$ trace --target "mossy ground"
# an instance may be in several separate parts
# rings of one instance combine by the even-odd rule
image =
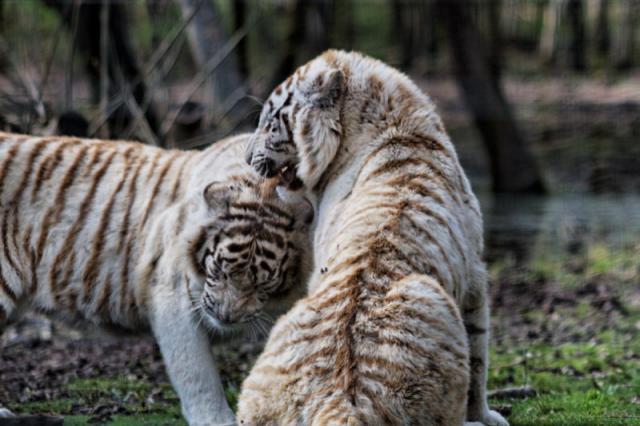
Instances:
[[[65,424],[76,425],[94,423],[102,423],[112,425],[182,425],[186,424],[181,416],[178,398],[169,384],[155,385],[145,380],[122,377],[121,378],[89,379],[78,379],[71,382],[63,389],[67,395],[63,398],[44,401],[27,402],[15,408],[18,413],[32,413],[56,415],[64,416]],[[81,412],[86,410],[86,414],[68,414]]]

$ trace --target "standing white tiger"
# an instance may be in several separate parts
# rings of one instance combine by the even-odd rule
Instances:
[[[191,425],[234,424],[234,416],[227,403],[212,354],[207,331],[223,332],[249,327],[262,320],[263,303],[305,278],[303,262],[307,243],[305,228],[312,210],[305,199],[296,204],[283,202],[275,193],[262,194],[263,180],[256,177],[242,159],[249,136],[232,137],[202,152],[168,151],[139,144],[58,137],[45,138],[0,133],[0,328],[31,307],[47,314],[135,332],[151,329],[159,345],[170,377],[181,401],[183,413]]]
[[[306,188],[318,197],[318,220],[314,236],[315,269],[310,280],[309,294],[275,325],[265,350],[244,384],[240,399],[238,417],[245,425],[460,425],[466,420],[501,426],[508,424],[501,415],[489,409],[486,396],[488,322],[487,279],[482,257],[482,221],[479,206],[432,102],[406,76],[380,62],[356,53],[329,51],[305,65],[272,93],[264,108],[246,159],[261,175],[293,178],[295,172]]]

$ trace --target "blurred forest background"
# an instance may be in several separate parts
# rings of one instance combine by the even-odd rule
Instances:
[[[640,149],[631,141],[638,134],[640,47],[640,6],[637,0],[455,0],[451,2],[396,0],[283,0],[275,1],[149,0],[116,1],[84,0],[0,0],[0,128],[29,133],[56,133],[108,138],[135,139],[156,145],[185,148],[203,147],[235,131],[250,129],[257,119],[261,100],[297,67],[329,47],[358,50],[383,60],[411,75],[434,97],[475,180],[500,192],[537,192],[564,190],[608,191],[640,187],[633,174]],[[566,168],[565,159],[575,164]]]
[[[435,102],[483,205],[492,289],[493,319],[491,387],[503,390],[493,396],[491,404],[509,415],[513,425],[640,425],[640,137],[640,0],[0,0],[0,130],[138,140],[159,146],[184,149],[203,148],[228,135],[254,127],[264,98],[296,68],[327,48],[359,50],[407,72]],[[0,340],[0,400],[16,411],[67,415],[70,422],[179,423],[177,401],[163,373],[157,350],[146,339],[122,343],[68,330],[34,317],[9,330]],[[262,344],[240,342],[217,348],[231,402]],[[516,393],[501,392],[515,385]]]

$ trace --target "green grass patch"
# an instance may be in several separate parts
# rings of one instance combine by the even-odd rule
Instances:
[[[47,401],[37,401],[21,404],[17,410],[22,413],[33,413],[55,415],[61,415],[65,417],[65,424],[77,425],[90,423],[92,415],[69,415],[77,412],[78,407],[118,406],[123,408],[127,413],[114,415],[105,423],[111,425],[170,425],[185,424],[181,416],[179,401],[177,396],[169,384],[156,385],[136,379],[123,377],[115,378],[78,379],[68,384],[65,390],[68,396],[64,398]]]
[[[512,426],[549,425],[640,425],[640,360],[637,356],[640,345],[638,338],[628,342],[618,342],[605,335],[597,342],[567,344],[556,346],[539,344],[534,346],[503,349],[492,352],[489,388],[531,385],[539,394],[535,397],[523,400],[515,399],[491,400],[492,404],[503,405],[508,404],[513,408],[509,418]]]
[[[19,413],[29,413],[46,414],[59,415],[70,412],[73,410],[74,401],[70,399],[55,399],[57,400],[43,401],[36,401],[24,403],[12,409]]]
[[[95,407],[104,404],[112,404],[116,403],[125,409],[129,413],[112,415],[106,422],[98,422],[109,426],[150,425],[187,425],[182,417],[178,398],[171,386],[167,384],[157,386],[147,382],[126,377],[115,378],[79,379],[72,382],[65,388],[70,397],[48,401],[38,401],[21,404],[17,409],[20,413],[33,413],[64,416],[64,425],[85,425],[92,424],[92,415],[83,415],[69,414],[77,411],[77,407]],[[232,408],[236,408],[239,390],[236,386],[230,385],[225,390],[227,399]]]
[[[148,414],[144,415],[123,416],[119,415],[115,416],[105,424],[109,426],[182,426],[188,424],[182,418],[181,416],[175,417],[171,415],[163,414]],[[82,426],[90,424],[90,417],[86,416],[67,416],[64,420],[64,426]]]
[[[120,378],[116,379],[79,379],[70,383],[67,388],[70,392],[79,394],[92,395],[101,395],[105,394],[118,395],[124,395],[128,393],[133,393],[141,395],[149,393],[152,387],[151,384],[141,381],[133,380],[125,378]]]

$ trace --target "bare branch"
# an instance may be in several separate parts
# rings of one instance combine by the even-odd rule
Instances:
[[[489,391],[488,396],[489,398],[502,399],[523,399],[537,396],[537,391],[530,386],[526,386],[518,387],[511,387]]]
[[[256,21],[256,16],[252,15],[245,26],[237,31],[214,56],[209,59],[205,65],[193,80],[182,99],[180,103],[180,107],[173,111],[164,122],[161,133],[165,138],[173,126],[180,111],[184,106],[194,95],[230,54],[237,45],[247,35],[249,27]]]
[[[71,32],[72,44],[67,64],[67,69],[65,73],[65,109],[70,111],[73,107],[73,90],[74,68],[74,62],[77,46],[77,38],[79,21],[80,7],[81,0],[74,0],[72,8],[72,30]]]

